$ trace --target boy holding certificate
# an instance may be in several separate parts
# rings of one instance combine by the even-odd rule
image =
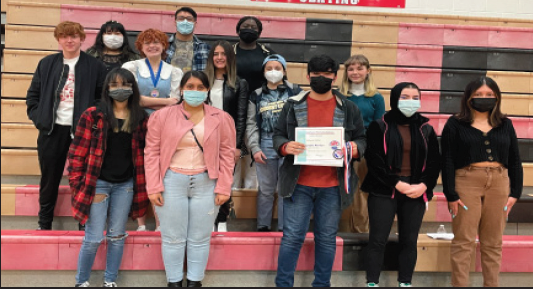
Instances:
[[[364,154],[366,143],[363,120],[359,109],[338,92],[332,90],[332,85],[337,78],[338,63],[326,54],[311,58],[308,64],[308,79],[312,90],[290,98],[285,105],[277,123],[273,138],[274,149],[285,158],[280,174],[279,195],[283,198],[284,220],[284,234],[280,248],[276,281],[277,287],[292,287],[294,282],[294,274],[301,248],[308,230],[311,213],[314,217],[315,251],[315,279],[312,285],[316,287],[329,287],[336,250],[336,236],[342,211],[348,207],[353,200],[353,194],[357,186],[358,179],[354,171],[350,170],[352,162]],[[295,157],[307,152],[305,143],[295,141],[297,127],[310,128],[315,127],[319,128],[330,127],[334,130],[344,128],[344,143],[332,138],[330,147],[322,149],[331,151],[332,158],[344,158],[344,167],[334,167],[310,165],[295,165]],[[312,151],[318,151],[315,146]],[[308,159],[312,157],[308,152]]]

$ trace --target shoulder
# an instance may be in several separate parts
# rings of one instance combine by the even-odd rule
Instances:
[[[62,64],[62,53],[56,53],[54,54],[48,55],[43,58],[40,60],[40,64],[45,65],[51,64],[54,63],[61,61]]]
[[[381,93],[377,92],[370,98],[374,98],[375,101],[384,101],[384,98]]]
[[[138,60],[134,60],[124,63],[122,66],[122,68],[129,70],[133,72],[139,70],[139,68],[143,67],[146,68],[145,62],[141,59],[136,59]]]

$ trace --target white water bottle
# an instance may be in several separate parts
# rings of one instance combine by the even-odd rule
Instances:
[[[447,233],[447,232],[444,225],[440,225],[437,231],[437,234],[441,235],[441,234],[443,235]]]

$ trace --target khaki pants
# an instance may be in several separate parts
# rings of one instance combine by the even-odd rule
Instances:
[[[354,195],[354,200],[353,204],[350,208],[351,212],[350,219],[350,228],[352,232],[357,233],[369,233],[369,224],[368,205],[367,207],[368,199],[368,194],[360,190],[363,181],[367,174],[368,170],[366,159],[362,158],[360,162],[354,162],[354,168],[359,178],[358,186],[357,190]]]
[[[508,172],[504,167],[492,168],[486,168],[468,167],[463,169],[455,170],[456,190],[461,200],[469,210],[460,207],[458,214],[452,222],[455,237],[451,245],[452,287],[464,287],[469,286],[469,271],[471,263],[471,258],[475,258],[476,242],[476,237],[479,233],[482,270],[485,287],[498,287],[502,250],[502,237],[506,223],[506,213],[505,209],[510,191]]]

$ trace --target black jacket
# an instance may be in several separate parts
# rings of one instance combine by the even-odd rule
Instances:
[[[235,89],[227,85],[225,75],[225,80],[223,86],[223,110],[231,115],[235,122],[237,136],[237,148],[242,149],[244,145],[244,137],[246,130],[246,124],[248,105],[248,86],[247,81],[243,79],[237,78],[235,85]]]
[[[32,120],[37,129],[46,133],[51,134],[53,130],[56,116],[56,112],[60,101],[60,94],[66,82],[69,70],[69,66],[63,63],[63,53],[57,53],[43,58],[39,63],[32,80],[30,87],[27,92],[26,102],[27,106],[27,114],[30,120]],[[100,61],[82,51],[75,67],[75,86],[74,103],[73,122],[71,130],[73,134],[81,115],[87,108],[94,106],[101,96],[104,80],[106,76],[106,66]]]
[[[384,146],[385,142],[394,141],[402,141],[400,140],[391,139],[384,140],[388,125],[385,121],[385,117],[382,119],[371,123],[367,131],[367,138],[368,146],[365,155],[367,161],[368,173],[362,185],[361,190],[365,192],[386,196],[392,196],[396,185],[401,180],[397,172],[393,172],[388,164]],[[433,190],[436,185],[440,170],[440,151],[437,136],[432,126],[428,124],[429,119],[425,118],[420,115],[419,120],[416,125],[421,131],[424,138],[424,142],[427,146],[427,153],[415,152],[410,152],[416,154],[411,159],[416,161],[415,163],[411,162],[412,169],[411,178],[411,183],[415,184],[424,183],[427,187],[426,193],[429,201],[433,196]]]
[[[363,156],[366,149],[366,140],[364,130],[363,118],[357,106],[352,102],[347,100],[340,92],[333,90],[335,96],[337,101],[337,108],[341,111],[344,116],[343,123],[345,130],[345,141],[353,141],[357,144],[359,155]],[[302,93],[289,99],[284,106],[275,129],[273,139],[273,145],[280,155],[280,151],[284,144],[291,141],[295,141],[295,128],[299,126],[295,112],[295,106],[299,105],[307,101],[309,92],[302,92]],[[279,180],[279,195],[285,198],[291,197],[296,187],[299,177],[301,165],[294,165],[294,155],[286,155],[281,168]],[[341,194],[341,211],[350,206],[353,200],[353,195],[357,187],[358,179],[354,169],[351,170],[350,179],[350,192],[346,192],[344,184],[345,180],[344,175],[344,168],[337,168],[340,196]]]

